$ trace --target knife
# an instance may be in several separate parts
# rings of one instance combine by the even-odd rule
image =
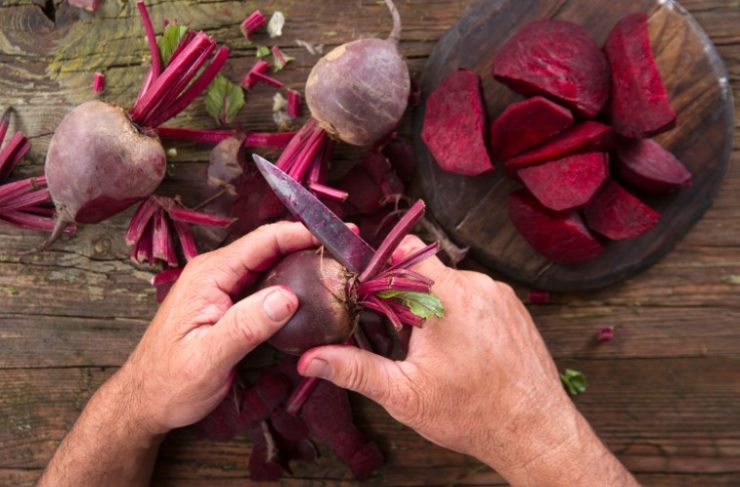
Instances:
[[[373,248],[352,230],[312,193],[272,163],[257,154],[253,154],[253,159],[258,169],[276,196],[290,212],[295,217],[302,222],[313,235],[319,240],[335,259],[351,272],[359,274],[363,272],[370,262],[375,252]]]

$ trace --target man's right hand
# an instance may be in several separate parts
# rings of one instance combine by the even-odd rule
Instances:
[[[327,346],[309,350],[300,360],[297,370],[304,375],[320,377],[366,396],[380,404],[396,419],[438,445],[476,457],[493,467],[514,485],[635,485],[634,480],[602,444],[576,409],[561,385],[556,367],[528,312],[509,286],[478,273],[447,268],[435,256],[419,264],[415,269],[435,281],[433,292],[444,302],[445,318],[427,320],[422,328],[413,330],[406,360],[396,362],[353,347]],[[394,255],[396,261],[424,245],[418,238],[408,237]]]

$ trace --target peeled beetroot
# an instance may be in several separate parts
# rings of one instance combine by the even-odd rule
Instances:
[[[604,49],[611,65],[612,79],[610,110],[613,127],[619,133],[627,137],[644,138],[673,128],[676,121],[676,114],[672,106],[651,50],[648,28],[648,16],[643,13],[635,13],[626,16],[617,23],[608,37]]]
[[[584,209],[584,217],[589,228],[598,233],[613,240],[631,239],[642,235],[653,228],[658,222],[661,215],[612,180],[608,180],[605,184]]]
[[[49,146],[45,170],[50,193],[56,205],[59,220],[65,222],[96,223],[128,207],[133,203],[152,194],[162,181],[166,168],[166,156],[158,137],[145,134],[132,124],[126,112],[121,108],[99,101],[89,101],[77,107],[65,117],[57,128]]]
[[[482,99],[479,76],[470,70],[459,69],[446,78],[429,96],[427,100],[422,132],[422,138],[438,165],[445,171],[470,176],[475,176],[491,171],[494,167],[490,159],[485,141],[486,117]]]
[[[548,208],[555,211],[563,211],[578,208],[586,204],[601,186],[608,177],[608,156],[603,153],[589,153],[570,157],[519,170],[518,175],[524,184],[541,203]]]
[[[616,146],[616,172],[625,183],[637,190],[650,194],[666,194],[692,185],[692,175],[681,162],[672,154],[655,141],[648,139],[621,139]]]
[[[584,224],[577,212],[559,213],[553,212],[544,207],[527,190],[520,190],[511,194],[509,201],[509,215],[514,225],[527,242],[540,253],[552,260],[559,263],[568,264],[583,262],[591,259],[603,252],[604,248],[603,244],[591,234]]]
[[[520,30],[502,46],[493,61],[493,76],[513,90],[526,96],[539,95],[548,97],[573,110],[579,115],[590,118],[598,114],[606,104],[609,96],[609,69],[604,55],[594,39],[586,29],[576,24],[561,20],[544,20],[530,23]]]
[[[507,173],[512,174],[519,169],[539,163],[562,158],[573,154],[608,150],[613,143],[614,137],[613,131],[609,126],[593,121],[586,121],[572,127],[537,147],[505,162]]]
[[[570,111],[542,97],[536,97],[510,105],[491,126],[490,135],[492,153],[494,160],[506,160],[536,146],[542,142],[556,135],[573,124],[574,119]]]

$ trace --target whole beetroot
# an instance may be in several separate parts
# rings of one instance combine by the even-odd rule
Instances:
[[[358,320],[358,309],[355,298],[349,292],[351,275],[335,260],[324,256],[314,250],[306,250],[289,255],[273,268],[263,281],[262,287],[281,285],[288,287],[297,295],[301,304],[298,310],[289,322],[269,340],[269,344],[286,353],[298,355],[315,346],[346,341],[354,330]]]
[[[326,198],[342,201],[347,197],[346,193],[325,186],[325,172],[323,168],[328,159],[334,139],[358,146],[371,145],[385,136],[397,126],[407,107],[411,83],[407,65],[398,49],[401,27],[400,16],[392,0],[384,0],[393,17],[393,27],[388,39],[365,38],[353,41],[339,46],[320,59],[310,73],[306,86],[306,101],[312,117],[298,133],[280,156],[276,165],[296,180],[302,182],[317,194]]]
[[[60,222],[97,223],[129,206],[133,203],[152,194],[162,181],[166,170],[166,155],[158,137],[145,134],[132,124],[124,109],[96,100],[79,105],[63,119],[52,138],[47,155],[45,170],[50,193],[54,201]]]

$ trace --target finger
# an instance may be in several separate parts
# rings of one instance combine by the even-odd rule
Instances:
[[[234,294],[255,281],[260,273],[270,268],[284,255],[317,246],[318,242],[306,228],[303,224],[296,222],[281,222],[263,226],[227,246],[217,250],[208,255],[208,266],[213,268],[213,275],[219,287],[228,294]]]
[[[418,272],[435,281],[435,282],[441,279],[451,270],[443,264],[439,258],[435,255],[428,258],[413,266],[413,270]],[[392,262],[396,263],[417,251],[423,249],[427,245],[420,239],[412,234],[403,239],[401,243],[394,252],[392,256]]]
[[[228,310],[221,320],[209,329],[206,335],[206,350],[213,354],[214,361],[226,367],[233,367],[247,354],[272,336],[293,316],[299,305],[298,299],[294,293],[285,287],[273,286],[262,290],[249,296],[236,304]]]
[[[372,353],[350,346],[325,346],[310,350],[301,357],[297,366],[298,372],[302,375],[309,377],[315,377],[327,380],[340,387],[354,391],[375,401],[390,411],[394,409],[408,381],[407,377],[401,370],[398,363]]]

